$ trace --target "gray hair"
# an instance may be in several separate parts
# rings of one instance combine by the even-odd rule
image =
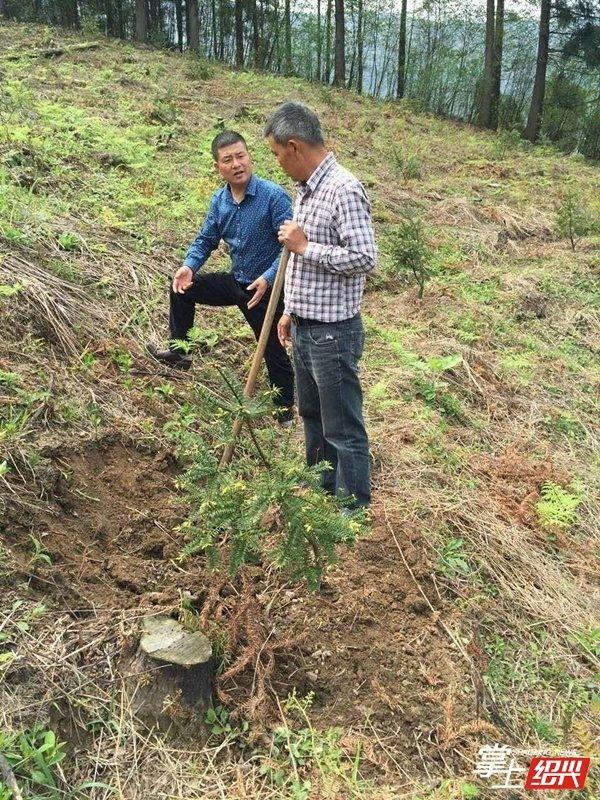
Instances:
[[[318,116],[304,104],[296,102],[286,102],[278,107],[268,120],[264,129],[264,137],[272,136],[279,145],[286,145],[290,139],[298,139],[312,145],[324,145],[324,138]]]

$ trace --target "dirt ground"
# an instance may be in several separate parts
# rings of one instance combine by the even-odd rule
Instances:
[[[270,635],[295,639],[299,644],[278,656],[268,689],[282,699],[295,687],[299,695],[314,692],[313,717],[316,725],[340,727],[350,738],[353,731],[369,729],[374,735],[372,752],[365,754],[375,768],[394,765],[408,776],[416,772],[434,776],[442,768],[446,748],[461,738],[460,727],[475,720],[475,703],[466,664],[439,624],[444,612],[444,601],[436,589],[417,534],[386,513],[382,503],[374,509],[373,533],[363,539],[329,571],[319,594],[284,583],[269,610]],[[132,444],[108,439],[68,452],[46,452],[46,506],[43,512],[8,511],[6,544],[17,566],[17,576],[28,581],[33,598],[89,627],[80,640],[90,640],[89,626],[123,612],[134,612],[120,646],[124,657],[136,643],[135,612],[164,611],[176,613],[182,593],[193,598],[200,607],[215,579],[198,557],[181,565],[176,560],[184,539],[174,530],[186,511],[178,503],[174,482],[178,471],[172,454],[138,449]],[[29,531],[41,541],[53,564],[41,571],[29,564]],[[224,688],[235,701],[243,702],[254,677],[251,665]],[[253,577],[256,596],[268,590],[259,569]],[[405,762],[396,763],[398,753],[404,753]]]

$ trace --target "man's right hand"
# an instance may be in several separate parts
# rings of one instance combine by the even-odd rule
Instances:
[[[290,316],[285,314],[281,316],[277,328],[278,339],[284,348],[291,340],[291,323],[292,321]]]
[[[172,284],[172,288],[174,292],[183,294],[192,284],[193,280],[193,272],[191,268],[187,266],[182,266],[175,273]]]

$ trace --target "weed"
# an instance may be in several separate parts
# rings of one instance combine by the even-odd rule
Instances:
[[[65,756],[65,744],[58,742],[53,731],[45,729],[40,725],[35,725],[32,729],[17,733],[0,732],[0,749],[11,768],[19,784],[26,788],[27,796],[39,800],[59,800],[65,795],[56,780],[55,769]],[[12,794],[2,786],[0,790],[0,800],[8,800]]]
[[[583,650],[587,657],[591,656],[595,659],[600,659],[600,626],[591,626],[586,629],[579,630],[573,635],[573,639]]]
[[[575,521],[577,516],[577,509],[582,500],[582,493],[579,487],[572,486],[570,491],[550,481],[543,484],[540,491],[540,499],[536,505],[536,509],[541,525],[547,527],[569,528]]]
[[[32,535],[29,536],[34,549],[28,562],[30,566],[40,563],[44,563],[48,565],[53,564],[50,555],[46,552],[41,541]]]
[[[219,704],[208,709],[205,715],[205,721],[212,736],[218,737],[220,739],[228,739],[230,742],[235,743],[240,747],[244,747],[247,743],[246,736],[249,730],[249,723],[243,719],[238,727],[233,725],[229,711],[223,706]]]
[[[430,406],[446,416],[454,419],[458,421],[462,419],[464,415],[459,399],[454,394],[447,390],[444,383],[440,381],[428,379],[421,376],[413,378],[412,385],[415,396],[420,397]]]
[[[586,439],[586,429],[577,419],[568,413],[559,412],[556,416],[549,415],[545,417],[544,422],[549,429],[563,435],[572,440],[580,441]]]
[[[91,352],[85,349],[80,356],[80,360],[82,369],[87,370],[91,369],[95,365],[97,361],[97,357]]]
[[[16,386],[20,383],[21,379],[19,374],[2,370],[0,370],[0,385],[1,385],[7,388],[12,388]]]
[[[156,393],[160,394],[165,398],[170,398],[174,396],[175,392],[175,388],[173,384],[169,382],[167,382],[160,385],[155,388]]]
[[[63,232],[58,237],[57,241],[60,248],[66,251],[76,251],[81,250],[82,245],[79,236],[71,232]]]
[[[528,711],[525,716],[533,732],[542,740],[554,744],[558,743],[560,736],[553,726],[549,721],[542,717]]]
[[[467,559],[467,556],[464,550],[464,541],[460,538],[451,538],[445,544],[438,560],[438,571],[449,578],[463,577],[469,575],[472,571]]]
[[[130,372],[133,365],[133,358],[130,352],[122,348],[118,347],[110,350],[110,355],[111,359],[121,372],[128,373]]]
[[[412,179],[422,179],[422,164],[420,159],[414,154],[405,154],[400,150],[398,149],[393,151],[394,162],[397,170],[402,176],[405,183]]]
[[[186,54],[186,72],[188,77],[193,80],[200,81],[206,81],[211,79],[215,73],[215,68],[209,61],[195,54]]]
[[[15,295],[23,289],[25,285],[18,283],[14,283],[12,284],[0,284],[0,298],[5,297],[11,297]]]

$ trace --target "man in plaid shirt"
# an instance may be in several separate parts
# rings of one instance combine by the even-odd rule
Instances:
[[[327,151],[318,117],[303,104],[288,102],[279,107],[267,123],[265,133],[270,147],[284,171],[297,182],[297,197],[294,207],[294,221],[284,221],[279,230],[279,239],[292,253],[286,275],[284,313],[278,325],[278,334],[282,344],[292,341],[299,411],[304,423],[307,462],[309,466],[326,460],[332,467],[323,474],[323,487],[329,492],[347,497],[347,509],[368,506],[370,502],[369,446],[362,413],[362,392],[358,374],[358,363],[363,352],[364,332],[360,314],[360,304],[367,276],[376,266],[376,253],[369,201],[362,185],[352,174],[339,165],[333,153]]]

